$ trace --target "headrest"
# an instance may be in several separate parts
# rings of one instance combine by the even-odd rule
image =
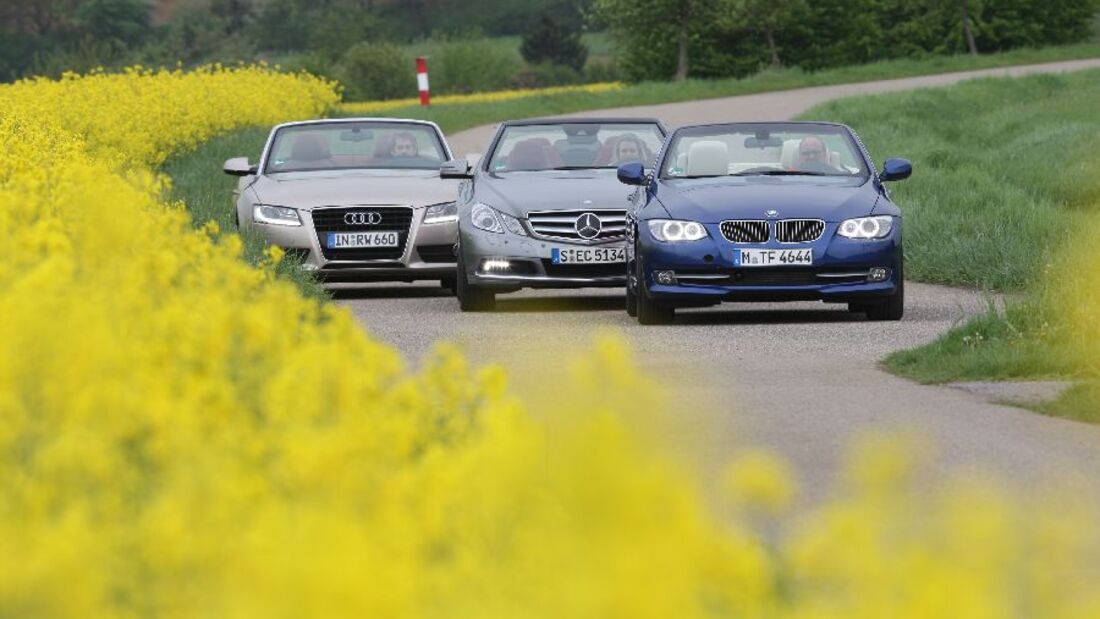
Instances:
[[[291,148],[290,159],[296,161],[315,161],[327,159],[331,157],[330,149],[326,140],[320,135],[313,133],[304,133],[295,137]]]
[[[724,142],[713,140],[705,140],[692,144],[688,152],[688,159],[685,173],[689,176],[723,176],[729,174],[729,152],[728,145]]]

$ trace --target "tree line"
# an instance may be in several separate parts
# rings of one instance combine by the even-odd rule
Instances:
[[[1034,47],[1080,42],[1095,36],[1095,22],[1100,3],[1096,0],[595,0],[593,14],[608,26],[616,42],[619,66],[630,80],[648,80],[695,77],[741,77],[757,71],[762,67],[794,66],[809,70],[895,58],[942,54],[998,52],[1020,47]]]
[[[631,81],[746,76],[767,67],[796,67],[809,70],[895,58],[936,54],[979,53],[1078,42],[1094,36],[1100,0],[10,0],[0,3],[0,82],[32,74],[57,75],[66,70],[85,71],[101,65],[109,69],[136,63],[148,66],[265,60],[343,80],[357,96],[382,98],[406,89],[407,51],[396,47],[416,40],[435,43],[436,65],[444,67],[439,84],[449,90],[542,85],[623,78]],[[605,54],[594,64],[578,36],[582,30],[610,32],[615,47],[611,64]],[[488,43],[487,36],[523,34],[522,55]],[[400,79],[391,74],[402,66]]]

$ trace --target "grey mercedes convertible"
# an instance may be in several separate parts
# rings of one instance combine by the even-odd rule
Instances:
[[[530,288],[624,287],[626,275],[624,244],[626,209],[630,192],[617,182],[616,167],[634,161],[650,167],[667,131],[658,120],[643,118],[575,118],[514,121],[501,124],[475,170],[464,160],[449,161],[440,168],[443,179],[464,179],[458,190],[459,239],[456,291],[462,311],[492,311],[497,294]]]

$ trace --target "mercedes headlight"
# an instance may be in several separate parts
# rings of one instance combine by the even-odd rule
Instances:
[[[521,223],[517,218],[501,212],[483,203],[476,203],[471,210],[471,222],[475,228],[494,233],[503,233],[505,229],[514,234],[521,235],[527,235]]]
[[[272,225],[287,226],[302,226],[301,222],[297,209],[279,206],[263,205],[254,205],[253,218],[254,222]]]
[[[703,225],[693,221],[656,219],[648,221],[649,230],[657,240],[665,242],[675,242],[696,241],[707,237],[708,233]]]
[[[455,222],[458,220],[457,205],[454,201],[430,206],[426,209],[423,222],[425,224],[438,224]]]
[[[842,222],[838,230],[838,234],[843,237],[853,239],[862,239],[866,240],[883,238],[889,235],[893,227],[893,218],[888,216],[870,217],[849,219]]]

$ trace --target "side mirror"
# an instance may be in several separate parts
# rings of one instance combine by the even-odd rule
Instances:
[[[244,157],[228,159],[223,166],[223,172],[229,175],[240,177],[254,175],[257,173],[257,166],[250,164],[248,158]]]
[[[470,164],[465,158],[447,161],[443,163],[440,168],[440,177],[444,179],[468,179],[472,177]]]
[[[892,158],[886,160],[883,165],[883,169],[880,175],[881,181],[899,181],[908,178],[912,173],[912,165],[908,160],[899,158]]]
[[[632,162],[621,165],[617,170],[617,176],[619,181],[624,184],[638,186],[645,185],[647,181],[644,165],[638,162]]]

